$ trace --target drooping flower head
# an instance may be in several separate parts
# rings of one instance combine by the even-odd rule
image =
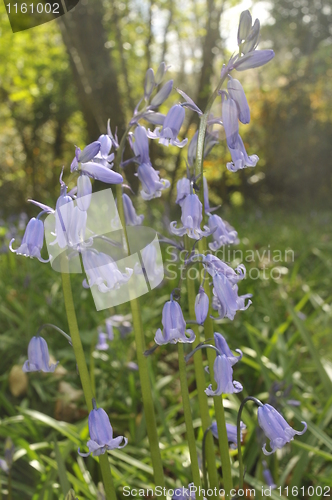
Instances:
[[[152,132],[148,129],[148,137],[152,139],[159,139],[160,143],[166,146],[170,144],[177,146],[181,148],[187,144],[188,140],[187,138],[181,141],[177,138],[183,123],[185,116],[185,112],[184,108],[180,105],[176,104],[169,110],[164,121],[162,129],[158,127]]]
[[[210,229],[205,225],[203,231],[200,227],[201,223],[203,219],[202,214],[202,204],[196,194],[190,194],[185,197],[182,207],[182,214],[181,219],[183,226],[179,228],[176,227],[178,222],[172,221],[170,225],[171,232],[179,236],[182,236],[186,234],[191,238],[198,240],[202,237],[210,235],[211,233]]]
[[[22,368],[23,372],[32,372],[36,371],[49,372],[53,372],[58,364],[58,361],[54,364],[50,364],[50,358],[47,343],[43,337],[37,336],[33,336],[29,343],[28,350],[28,360],[24,364]]]
[[[199,292],[196,297],[195,302],[195,314],[197,323],[201,325],[205,322],[208,313],[209,307],[209,299],[202,286],[200,286],[199,291]]]
[[[183,177],[183,178],[177,181],[177,197],[175,202],[181,206],[182,206],[185,199],[190,193],[191,186],[191,182],[189,178],[185,177]]]
[[[95,349],[98,350],[108,350],[109,348],[109,346],[107,342],[107,334],[101,331],[98,334],[98,342],[96,345]]]
[[[302,421],[304,428],[302,431],[298,431],[294,430],[274,407],[268,404],[258,407],[258,422],[264,433],[270,441],[271,451],[266,450],[266,443],[264,443],[262,450],[265,455],[269,455],[273,453],[278,449],[282,448],[287,443],[294,439],[294,435],[302,435],[307,430],[307,426],[306,422]]]
[[[226,423],[227,438],[231,449],[236,449],[237,447],[237,426],[229,423]],[[215,420],[211,425],[211,431],[213,435],[216,439],[219,439],[218,432],[217,423]],[[246,428],[246,426],[241,420],[240,425],[240,437],[242,443],[243,436],[243,432]]]
[[[113,439],[113,430],[107,413],[101,408],[95,408],[89,414],[88,422],[90,437],[91,439],[86,443],[89,449],[89,453],[81,453],[79,448],[77,452],[84,457],[89,456],[91,452],[95,457],[105,453],[108,450],[122,448],[127,445],[128,441],[123,435]]]
[[[274,482],[271,471],[269,469],[265,460],[262,462],[263,466],[263,476],[266,483],[271,489],[276,489],[277,487],[277,486]]]
[[[88,279],[83,281],[83,287],[88,288],[97,285],[99,292],[106,293],[111,290],[118,289],[123,284],[128,282],[133,273],[133,269],[127,268],[125,273],[120,271],[115,261],[108,255],[102,252],[87,249],[82,252],[83,263]]]
[[[228,359],[231,365],[232,366],[242,359],[243,355],[242,351],[239,349],[235,349],[236,352],[239,353],[239,356],[235,356],[230,349],[224,337],[219,333],[214,333],[214,339],[216,348],[218,349],[220,353],[225,355]]]
[[[162,318],[163,332],[159,328],[155,335],[155,340],[156,344],[161,345],[170,343],[175,345],[177,342],[188,343],[192,343],[195,339],[195,333],[190,329],[186,329],[186,325],[180,305],[171,296],[171,300],[165,303],[162,313]]]
[[[123,202],[123,206],[125,218],[126,225],[131,226],[141,225],[144,219],[144,215],[140,215],[138,216],[135,209],[133,205],[133,203],[129,196],[127,194],[123,193],[122,198]]]
[[[211,383],[205,392],[208,396],[219,396],[222,394],[226,394],[237,393],[243,390],[243,386],[238,382],[233,380],[233,371],[231,363],[227,356],[223,354],[219,354],[221,355],[217,355],[214,364],[214,377],[217,387],[214,391]]]
[[[12,243],[16,240],[12,238],[9,245],[10,250],[18,255],[23,255],[32,258],[36,257],[40,262],[47,263],[50,259],[45,260],[41,256],[41,250],[43,246],[44,232],[44,224],[40,219],[36,218],[32,218],[28,223],[20,246],[15,251],[12,247]]]
[[[249,156],[248,155],[240,135],[238,135],[233,147],[228,146],[232,158],[232,162],[227,162],[227,169],[233,172],[243,169],[247,167],[255,167],[259,159],[259,158],[256,154]]]
[[[213,251],[218,250],[221,246],[226,245],[233,244],[238,242],[238,234],[236,230],[220,217],[215,214],[209,216],[208,225],[212,233],[213,242],[209,243],[209,248]]]
[[[113,184],[118,184],[123,182],[123,177],[118,173],[111,170],[113,164],[107,163],[113,160],[114,156],[113,154],[109,156],[105,154],[106,150],[109,145],[109,141],[102,136],[100,136],[101,142],[95,141],[87,146],[81,151],[80,148],[76,147],[75,156],[71,164],[71,172],[79,171],[88,176],[106,183]]]

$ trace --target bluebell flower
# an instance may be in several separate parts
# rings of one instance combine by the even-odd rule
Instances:
[[[10,469],[8,465],[4,459],[0,458],[0,468],[3,472],[8,473]]]
[[[101,332],[99,332],[98,335],[98,342],[96,345],[95,349],[98,350],[108,350],[109,348],[109,346],[107,342],[107,336],[105,333]]]
[[[238,108],[236,102],[223,92],[222,97],[222,121],[225,132],[228,147],[234,149],[236,146],[239,133]]]
[[[215,214],[209,217],[208,221],[208,225],[212,233],[213,242],[209,243],[209,248],[213,251],[217,250],[222,247],[220,246],[238,243],[238,234],[236,230],[220,217]]]
[[[160,106],[164,101],[166,101],[170,94],[172,90],[173,86],[173,80],[170,80],[165,83],[153,98],[149,106],[151,108],[156,108]]]
[[[211,306],[218,311],[219,319],[227,317],[228,319],[233,320],[236,312],[246,310],[252,302],[250,299],[253,294],[247,294],[240,296],[238,294],[238,285],[231,283],[222,273],[215,273],[213,277],[213,292],[214,298]],[[247,303],[245,299],[249,299]]]
[[[81,163],[81,171],[85,174],[92,178],[100,181],[105,183],[114,184],[121,184],[123,181],[123,177],[118,173],[111,170],[110,168],[96,162]]]
[[[250,121],[250,111],[246,96],[243,88],[241,84],[238,80],[233,78],[229,75],[229,80],[227,84],[227,89],[230,96],[235,102],[237,106],[238,110],[238,117],[240,121],[244,124],[248,124]]]
[[[155,339],[156,344],[161,345],[170,343],[175,345],[177,342],[186,343],[192,343],[195,339],[195,335],[192,329],[186,330],[186,325],[180,305],[171,296],[171,300],[165,303],[162,313],[162,318],[163,332],[159,328],[155,335]]]
[[[184,227],[176,228],[177,222],[173,220],[170,225],[170,229],[172,233],[182,237],[186,233],[189,237],[197,240],[205,236],[209,236],[211,233],[210,229],[205,225],[203,231],[200,227],[201,223],[203,219],[202,214],[202,204],[196,194],[190,194],[185,197],[182,207],[182,211],[181,220]]]
[[[244,10],[246,11],[241,12],[239,21],[237,39],[239,47],[241,44],[247,37],[248,36],[252,26],[252,18],[251,14],[249,10]]]
[[[257,18],[251,28],[249,33],[245,40],[241,45],[240,51],[244,54],[246,54],[256,49],[257,46],[259,41],[260,26],[260,22]]]
[[[82,253],[83,265],[88,278],[88,282],[85,278],[82,285],[86,288],[89,288],[95,285],[97,286],[99,291],[103,293],[107,293],[111,290],[118,289],[122,284],[127,283],[132,275],[133,270],[127,267],[125,273],[120,271],[115,261],[108,255],[102,252],[98,252],[93,250],[85,249]]]
[[[273,50],[269,49],[265,49],[263,50],[256,50],[249,52],[236,60],[233,64],[233,68],[238,71],[242,71],[262,66],[269,62],[275,55]]]
[[[204,176],[203,179],[203,187],[204,205],[204,209],[205,213],[209,213],[210,211],[209,198],[208,185],[207,180]]]
[[[227,438],[229,443],[231,443],[230,448],[232,449],[236,449],[237,447],[237,429],[236,425],[226,423]],[[217,423],[215,420],[211,425],[211,431],[213,435],[216,439],[219,439],[218,432]],[[241,420],[240,425],[240,437],[242,443],[243,436],[243,432],[246,428],[246,426]]]
[[[100,149],[98,153],[93,159],[94,162],[99,163],[104,166],[108,168],[112,168],[113,167],[114,153],[110,153],[111,149],[113,145],[113,142],[111,138],[108,134],[102,134],[98,139],[99,144],[100,142]]]
[[[71,172],[75,171],[79,168],[79,164],[91,161],[95,156],[99,153],[101,145],[99,141],[94,141],[88,145],[82,150],[78,147],[75,148],[75,156],[71,164]]]
[[[235,350],[239,355],[240,356],[235,356],[230,349],[224,337],[219,333],[214,333],[214,339],[216,348],[218,349],[220,353],[225,355],[228,359],[231,365],[232,366],[242,359],[243,355],[242,351],[239,349],[235,349]]]
[[[77,182],[77,204],[78,208],[82,211],[87,211],[90,205],[91,200],[92,188],[91,182],[89,177],[83,174],[78,177]]]
[[[214,379],[217,384],[217,387],[214,391],[211,383],[205,392],[208,396],[219,396],[222,394],[226,394],[237,393],[243,390],[243,386],[238,382],[233,380],[233,371],[231,363],[225,354],[220,354],[222,355],[217,355],[214,364]]]
[[[43,337],[37,336],[33,336],[29,343],[28,350],[28,360],[24,364],[22,368],[23,372],[31,372],[38,371],[49,372],[53,372],[58,364],[58,362],[54,364],[50,364],[50,358],[47,343]]]
[[[255,167],[259,159],[257,155],[248,156],[244,145],[241,137],[238,134],[234,147],[229,146],[229,150],[232,158],[232,162],[227,162],[227,169],[233,172],[243,169],[247,167]]]
[[[132,201],[128,195],[124,193],[122,196],[125,219],[126,225],[131,226],[141,225],[143,221],[144,217],[144,215],[137,215],[134,207]]]
[[[135,154],[138,158],[140,164],[147,163],[151,163],[149,155],[149,144],[146,129],[142,126],[138,125],[135,129],[134,134],[134,138],[135,140],[133,144],[133,149]]]
[[[177,181],[177,194],[176,203],[182,206],[185,199],[190,193],[191,185],[191,181],[187,177],[183,177],[183,178]]]
[[[60,248],[65,248],[68,244],[68,233],[74,209],[74,203],[72,197],[67,194],[67,188],[66,184],[62,180],[62,172],[60,178],[60,195],[57,200],[56,204],[55,215],[55,231],[56,239],[50,245],[58,244]]]
[[[265,442],[262,450],[265,455],[269,455],[273,453],[278,449],[282,448],[287,443],[294,439],[294,435],[302,435],[307,430],[307,426],[306,422],[302,421],[304,428],[302,431],[298,431],[294,430],[274,407],[268,404],[258,407],[258,422],[264,433],[270,441],[271,451],[267,451]]]
[[[213,277],[215,273],[218,273],[225,276],[231,284],[235,284],[244,279],[246,275],[246,271],[245,267],[242,263],[234,270],[227,264],[222,261],[217,257],[211,254],[207,254],[203,259],[203,263],[204,267],[209,274]]]
[[[37,218],[32,218],[28,223],[20,246],[15,251],[12,247],[12,243],[16,240],[12,238],[9,245],[10,250],[18,255],[23,255],[32,258],[36,257],[39,261],[45,263],[49,262],[50,258],[46,260],[41,257],[41,250],[43,246],[44,232],[44,225],[42,221]]]
[[[187,138],[180,142],[177,137],[179,133],[183,123],[185,116],[185,111],[182,106],[177,104],[172,107],[168,112],[164,121],[163,127],[160,132],[160,127],[157,127],[152,133],[148,128],[148,137],[154,139],[159,139],[160,143],[166,146],[170,144],[177,146],[181,148],[187,144],[188,140]]]
[[[142,184],[143,188],[140,193],[144,200],[149,200],[160,197],[162,193],[161,192],[166,189],[170,186],[170,182],[165,179],[160,179],[159,172],[154,169],[150,163],[142,163],[138,168],[137,175]]]
[[[274,482],[271,472],[268,468],[266,461],[265,460],[262,462],[263,466],[263,476],[266,483],[271,489],[273,489],[277,488],[277,486]]]
[[[88,422],[90,437],[91,439],[86,443],[89,449],[89,453],[81,453],[79,448],[77,452],[84,457],[89,456],[91,452],[95,457],[105,453],[108,450],[122,448],[127,445],[128,441],[123,435],[113,439],[113,430],[107,413],[101,408],[95,408],[89,413]]]
[[[195,302],[195,314],[197,323],[201,325],[205,322],[209,309],[209,299],[202,286],[200,286],[199,291],[199,292],[196,297]]]

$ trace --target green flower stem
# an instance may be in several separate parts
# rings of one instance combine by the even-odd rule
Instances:
[[[205,433],[211,424],[207,397],[205,393],[206,385],[205,374],[203,366],[202,351],[197,351],[194,357],[194,364],[196,381],[198,398],[203,432]],[[214,451],[214,446],[212,433],[210,431],[206,436],[205,440],[208,475],[209,476],[210,486],[213,489],[219,490],[219,484]],[[187,271],[187,290],[188,296],[189,318],[195,318],[195,300],[196,296],[194,280],[190,279],[189,273]],[[193,325],[193,329],[195,333],[196,337],[193,347],[195,348],[200,342],[198,327]],[[189,239],[187,236],[185,240],[186,249],[190,251],[190,244]],[[218,496],[214,496],[210,498],[218,498]]]
[[[164,475],[159,445],[159,441],[156,421],[150,380],[148,370],[147,358],[144,356],[145,346],[145,341],[139,304],[138,299],[134,298],[130,300],[135,338],[138,364],[140,380],[144,410],[147,427],[147,431],[150,448],[155,484],[164,488],[165,484]],[[117,206],[124,233],[124,239],[128,252],[130,252],[130,248],[126,230],[125,219],[123,204],[121,183],[116,186]],[[126,138],[131,127],[128,128],[121,140],[120,145],[117,152],[117,156],[115,164],[115,170],[119,168],[119,164],[125,144]],[[164,494],[161,498],[165,498]]]
[[[72,293],[69,270],[67,261],[63,258],[61,262],[62,274],[62,282],[64,299],[72,345],[74,350],[77,365],[87,406],[89,412],[93,409],[92,400],[94,397],[91,386],[91,382],[80,337],[77,321]],[[99,456],[99,462],[101,470],[103,482],[107,500],[116,500],[116,495],[107,454]]]
[[[178,352],[179,370],[181,387],[183,410],[184,408],[184,415],[190,456],[192,476],[194,484],[197,487],[198,491],[201,486],[201,482],[197,454],[195,435],[192,420],[188,387],[187,381],[186,368],[186,362],[184,356],[184,348],[182,343],[178,343]],[[197,499],[198,498],[202,499],[202,495],[198,495]]]

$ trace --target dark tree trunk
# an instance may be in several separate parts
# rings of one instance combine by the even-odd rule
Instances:
[[[90,142],[95,140],[100,133],[105,133],[107,120],[111,119],[112,130],[118,126],[120,136],[125,128],[125,119],[117,81],[117,74],[115,69],[111,51],[106,48],[107,37],[103,25],[103,3],[99,0],[89,0],[85,2],[79,2],[75,8],[64,16],[58,18],[64,42],[68,51],[73,72],[74,80],[83,113],[87,124],[87,128]]]

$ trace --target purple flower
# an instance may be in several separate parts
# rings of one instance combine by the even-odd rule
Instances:
[[[230,449],[236,449],[237,447],[237,429],[236,425],[226,423],[226,427],[228,442],[231,443]],[[217,422],[215,420],[211,425],[211,431],[213,435],[216,439],[219,439],[217,426]],[[246,428],[246,426],[241,420],[240,425],[240,435],[241,441],[242,443],[243,435],[243,430],[247,429]]]
[[[115,261],[108,255],[104,253],[91,250],[84,250],[82,253],[83,265],[88,278],[88,282],[84,278],[83,285],[86,289],[96,285],[101,293],[106,293],[111,290],[118,289],[123,284],[128,282],[133,272],[133,269],[126,268],[126,273],[122,273],[119,269]]]
[[[109,348],[109,346],[107,342],[107,336],[105,333],[101,332],[99,332],[98,337],[98,342],[96,345],[95,349],[98,350],[108,350]]]
[[[246,310],[252,302],[250,299],[245,305],[245,299],[252,297],[252,294],[246,294],[242,296],[238,296],[238,285],[230,283],[226,276],[220,273],[215,273],[213,277],[213,281],[214,289],[213,287],[214,300],[212,305],[214,309],[218,310],[220,320],[225,317],[226,317],[233,321],[235,315],[238,310]]]
[[[213,242],[209,243],[209,247],[212,251],[216,251],[224,245],[233,244],[238,242],[238,235],[234,228],[230,226],[227,222],[222,220],[222,218],[217,215],[210,215],[208,222],[208,226],[212,232]]]
[[[259,40],[260,27],[260,23],[258,19],[256,19],[246,39],[241,45],[240,49],[243,54],[246,54],[251,51],[255,50],[258,44]]]
[[[263,471],[263,476],[266,483],[271,489],[275,489],[277,486],[274,482],[271,472],[268,468],[267,465],[266,461],[264,460],[262,463],[264,468]]]
[[[222,95],[222,120],[226,136],[227,144],[229,148],[235,148],[237,143],[237,139],[239,134],[238,109],[236,102],[232,99],[227,96],[227,99],[225,96],[225,92]]]
[[[23,372],[31,372],[38,371],[49,372],[53,372],[58,364],[58,362],[50,365],[50,358],[47,343],[43,337],[37,336],[33,336],[29,343],[28,350],[28,360],[24,364],[22,368]]]
[[[77,182],[77,204],[78,208],[82,211],[87,211],[90,205],[91,199],[92,187],[90,179],[87,175],[82,174],[78,177]]]
[[[83,151],[78,147],[76,147],[75,152],[75,156],[71,164],[71,172],[75,171],[79,168],[79,164],[91,161],[95,156],[99,153],[101,145],[99,141],[95,141],[87,145],[83,150]]]
[[[177,181],[177,194],[176,203],[180,205],[182,208],[183,203],[185,199],[190,193],[190,183],[191,185],[190,179],[189,179],[185,177]]]
[[[144,200],[150,200],[161,196],[161,191],[166,189],[170,186],[170,182],[167,180],[159,178],[159,172],[155,170],[150,163],[142,163],[138,168],[137,175],[142,184],[143,189],[140,191],[141,195]]]
[[[162,313],[162,318],[163,332],[159,328],[155,335],[155,339],[156,344],[161,345],[170,343],[175,345],[177,342],[188,343],[192,343],[195,339],[195,333],[190,329],[186,330],[186,325],[180,305],[171,297],[171,300],[165,303]]]
[[[275,55],[273,50],[269,49],[263,50],[256,50],[249,52],[243,56],[237,59],[235,63],[233,64],[233,68],[238,71],[242,71],[262,66],[269,62]]]
[[[122,196],[123,201],[123,205],[126,225],[131,226],[141,225],[143,221],[144,217],[144,215],[140,215],[140,216],[137,215],[134,207],[132,202],[130,198],[125,192]]]
[[[250,121],[250,111],[246,96],[243,87],[239,81],[229,76],[229,80],[227,86],[228,92],[230,96],[236,103],[238,109],[238,113],[239,119],[243,124],[248,124]]]
[[[42,221],[37,218],[32,218],[28,223],[20,246],[15,251],[12,247],[12,243],[16,240],[12,238],[9,244],[10,250],[18,255],[23,255],[31,258],[36,257],[41,262],[45,263],[49,262],[50,258],[46,260],[41,257],[41,250],[43,246],[44,232],[44,225]]]
[[[246,270],[244,265],[240,264],[235,270],[233,269],[225,263],[215,256],[211,254],[207,254],[203,259],[203,264],[208,273],[213,277],[216,272],[223,275],[229,280],[231,284],[235,284],[244,279],[246,275]]]
[[[204,209],[205,213],[209,213],[210,211],[209,199],[208,186],[207,180],[204,176],[203,179],[203,187],[204,205]]]
[[[190,237],[197,240],[204,236],[208,236],[212,233],[207,226],[204,226],[204,230],[200,230],[200,226],[203,219],[202,214],[202,204],[196,194],[190,194],[185,197],[182,207],[182,213],[181,220],[184,227],[178,228],[176,227],[177,223],[176,221],[172,221],[170,225],[171,232],[179,236],[186,234]]]
[[[170,94],[172,90],[173,86],[173,80],[170,80],[165,83],[153,98],[149,106],[151,108],[156,108],[160,106],[164,101],[166,101]]]
[[[110,341],[114,340],[114,338],[113,323],[112,318],[107,318],[105,321],[106,327],[107,337]]]
[[[251,14],[249,10],[246,10],[241,13],[239,22],[237,39],[238,43],[239,46],[247,37],[248,36],[252,26],[252,18]]]
[[[86,163],[81,163],[81,171],[85,174],[94,179],[101,181],[105,183],[114,184],[121,184],[123,181],[123,177],[118,173],[111,170],[110,168],[96,162],[90,162]]]
[[[146,129],[142,126],[139,125],[135,128],[134,135],[135,140],[133,144],[133,149],[135,154],[139,159],[140,164],[146,163],[150,164],[149,149],[149,144]]]
[[[89,415],[88,421],[90,437],[91,439],[86,443],[89,449],[89,453],[81,453],[79,448],[77,452],[84,457],[89,456],[91,452],[95,457],[105,453],[108,450],[122,448],[127,445],[128,441],[123,435],[113,439],[113,430],[108,416],[102,408],[94,408]]]
[[[197,323],[201,325],[205,322],[208,313],[209,307],[209,299],[202,286],[201,287],[200,285],[199,292],[196,297],[195,304],[195,314]]]
[[[264,433],[270,441],[271,451],[267,451],[265,442],[262,450],[265,455],[269,455],[273,453],[278,449],[282,448],[285,444],[293,440],[295,435],[302,435],[307,430],[307,426],[306,422],[302,421],[304,428],[302,431],[296,431],[292,428],[275,408],[268,404],[258,407],[258,422]]]
[[[232,366],[242,359],[243,355],[242,351],[239,349],[234,350],[240,355],[238,356],[234,356],[229,347],[225,339],[222,335],[218,333],[214,333],[215,347],[219,350],[221,354],[225,355],[228,359],[231,365]]]
[[[164,121],[163,127],[160,132],[160,127],[157,127],[152,133],[149,129],[147,134],[149,138],[155,139],[159,139],[160,143],[166,146],[170,144],[177,146],[181,148],[185,146],[188,140],[187,138],[180,142],[177,138],[185,117],[185,111],[181,105],[174,105],[168,112]]]
[[[217,385],[216,391],[212,389],[212,383],[204,392],[209,396],[219,396],[222,394],[226,394],[237,393],[243,390],[242,385],[238,382],[233,380],[233,371],[231,363],[225,354],[220,354],[222,355],[217,355],[214,364],[214,378]]]
[[[238,134],[237,140],[234,147],[229,147],[230,152],[232,157],[232,162],[227,163],[227,169],[233,172],[235,172],[246,167],[255,167],[259,159],[257,155],[248,156],[241,138]]]

